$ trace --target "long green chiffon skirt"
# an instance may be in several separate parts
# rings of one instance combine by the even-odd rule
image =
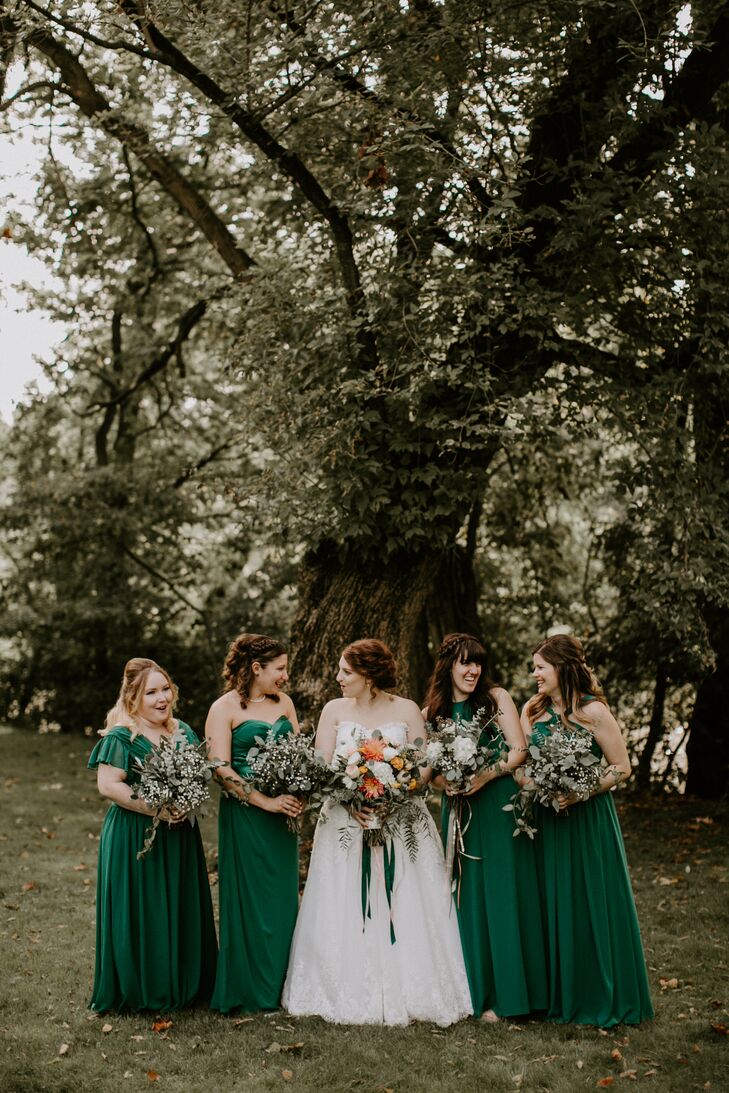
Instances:
[[[254,806],[244,806],[232,798],[221,797],[219,819],[220,952],[212,1008],[225,1013],[235,1010],[253,1012],[278,1008],[286,974],[290,947],[298,909],[298,839],[288,828],[285,817],[279,813],[269,813]]]
[[[206,865],[198,827],[185,823],[172,827],[161,822],[152,850],[140,861],[136,857],[151,822],[150,818],[112,804],[102,827],[99,851],[96,922],[96,964],[91,1008],[97,1011],[130,1009],[160,1012],[209,1001],[215,977],[216,938]]]
[[[654,1016],[634,899],[629,877],[621,831],[612,795],[605,792],[558,815],[551,809],[539,807],[538,832],[534,842],[547,927],[550,972],[548,1020],[610,1027],[620,1023],[636,1024]]]
[[[502,810],[517,790],[512,777],[504,776],[489,783],[476,794],[462,800],[464,823],[468,825],[464,838],[466,857],[461,857],[455,895],[462,945],[475,1016],[490,1008],[501,1016],[523,1015],[547,1009],[548,994],[544,931],[533,846],[526,837],[513,838],[514,824],[512,814]],[[451,800],[443,795],[443,834],[446,839]]]

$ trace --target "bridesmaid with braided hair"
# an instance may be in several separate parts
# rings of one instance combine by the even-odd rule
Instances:
[[[517,710],[508,692],[488,679],[486,649],[473,635],[455,632],[444,637],[428,689],[424,714],[431,723],[439,718],[469,721],[482,709],[488,722],[481,733],[480,744],[493,754],[488,768],[475,777],[461,799],[463,852],[454,857],[455,900],[474,1013],[487,1023],[504,1016],[517,1016],[547,1009],[547,983],[543,926],[532,843],[526,839],[515,839],[513,819],[503,808],[517,791],[511,773],[526,759],[526,748]],[[441,777],[433,783],[443,789],[442,834],[447,847],[457,801]]]
[[[286,794],[273,798],[255,790],[246,790],[245,781],[251,774],[247,755],[257,739],[272,730],[277,736],[299,731],[293,701],[282,690],[288,679],[286,650],[278,640],[264,635],[242,633],[231,643],[224,666],[225,693],[211,705],[205,729],[210,756],[221,762],[215,774],[224,789],[219,812],[219,868],[220,946],[216,982],[211,1007],[221,1012],[274,1010],[279,1007],[298,906],[298,847],[296,835],[289,830],[286,818],[299,816],[302,806],[296,797]]]
[[[611,790],[630,776],[631,766],[625,743],[596,677],[587,664],[582,644],[570,635],[556,635],[540,642],[533,654],[536,694],[525,705],[521,721],[529,742],[537,745],[559,727],[578,727],[590,733],[594,754],[605,760],[599,783],[587,801],[568,794],[558,798],[559,811],[539,805],[534,846],[547,928],[547,945],[550,981],[548,1020],[610,1027],[620,1023],[635,1024],[654,1016],[636,911],[620,828]]]

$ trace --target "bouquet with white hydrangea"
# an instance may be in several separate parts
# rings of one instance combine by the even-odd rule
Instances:
[[[155,840],[163,809],[185,814],[185,820],[193,825],[196,821],[195,813],[210,797],[209,784],[217,763],[207,758],[205,743],[192,744],[182,731],[178,730],[170,735],[162,735],[159,744],[151,748],[143,761],[135,760],[140,772],[140,781],[133,787],[132,799],[141,799],[155,811],[151,827],[146,831],[142,850],[138,852],[137,858],[141,859],[150,851]]]
[[[484,744],[480,743],[483,730],[496,721],[498,712],[488,719],[485,709],[480,708],[469,721],[458,718],[437,718],[434,723],[426,724],[428,739],[425,755],[427,763],[432,767],[434,774],[443,776],[452,792],[459,793],[468,789],[473,778],[499,758],[504,749],[500,734],[495,734]]]

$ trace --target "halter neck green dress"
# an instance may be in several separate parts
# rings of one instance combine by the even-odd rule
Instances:
[[[216,943],[214,920],[205,859],[198,825],[160,823],[152,850],[140,861],[137,856],[152,818],[111,803],[102,826],[98,856],[95,973],[91,1008],[100,1012],[111,1010],[148,1010],[160,1012],[209,1001],[215,977]],[[93,749],[87,766],[93,770],[104,763],[126,771],[126,783],[133,786],[140,780],[135,758],[142,762],[153,746],[143,735],[133,738],[127,727],[114,727]],[[200,743],[191,728],[180,721],[179,728],[192,744]]]
[[[548,998],[544,927],[539,896],[533,845],[529,839],[513,837],[514,825],[512,815],[502,810],[518,790],[512,777],[505,775],[490,782],[474,795],[464,798],[465,851],[468,856],[454,862],[455,894],[461,938],[475,1017],[490,1009],[500,1016],[514,1016],[547,1009]],[[495,759],[504,746],[503,735],[488,728],[483,730],[480,740],[482,746],[490,745]],[[467,700],[453,704],[451,716],[466,721],[474,715]],[[452,800],[443,795],[442,834],[446,845]]]
[[[288,829],[286,818],[282,813],[270,813],[252,805],[246,806],[231,797],[221,796],[219,816],[219,861],[220,951],[212,1008],[224,1013],[236,1010],[251,1012],[278,1009],[287,968],[289,952],[298,909],[298,837]],[[285,717],[280,717],[273,723],[250,719],[232,730],[231,765],[241,778],[251,778],[247,756],[257,737],[265,736],[271,728],[279,736],[293,731],[292,723]]]
[[[612,793],[606,792],[574,805],[560,815],[550,807],[538,806],[534,846],[548,931],[549,983],[548,1020],[610,1027],[620,1023],[637,1024],[654,1016],[639,928],[620,827]],[[551,707],[532,727],[531,742],[537,745],[563,722]],[[598,743],[593,738],[592,751],[602,757]]]

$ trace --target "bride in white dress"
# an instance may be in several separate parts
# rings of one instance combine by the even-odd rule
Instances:
[[[394,835],[395,872],[390,909],[385,888],[382,848],[373,848],[370,889],[370,918],[362,915],[362,829],[367,823],[367,810],[352,815],[338,804],[325,804],[326,816],[317,826],[309,871],[293,939],[282,1004],[293,1015],[317,1015],[336,1023],[402,1025],[418,1019],[446,1026],[473,1013],[461,947],[457,917],[452,905],[440,839],[424,803],[425,822],[419,834],[417,857],[412,861],[402,840]],[[319,722],[315,744],[331,762],[334,753],[351,753],[352,745],[378,730],[395,744],[424,737],[424,721],[415,703],[386,692],[395,685],[395,664],[390,650],[382,642],[366,638],[347,647],[339,663],[338,679],[343,697],[326,704]],[[351,838],[341,841],[341,831],[347,827]]]

